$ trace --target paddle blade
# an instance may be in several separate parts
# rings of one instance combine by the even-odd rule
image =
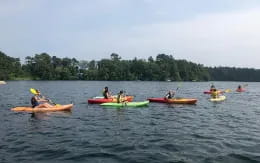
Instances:
[[[231,89],[227,89],[223,92],[228,93],[232,92],[232,90]]]
[[[247,87],[248,85],[249,84],[244,84],[243,87]]]
[[[35,95],[37,94],[37,93],[36,89],[32,88],[30,88],[30,92]]]

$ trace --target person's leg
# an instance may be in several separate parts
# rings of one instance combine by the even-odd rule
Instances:
[[[47,108],[52,107],[54,106],[48,103],[43,103],[43,105]]]
[[[34,108],[49,108],[54,106],[47,103],[43,103],[41,104],[40,104]]]

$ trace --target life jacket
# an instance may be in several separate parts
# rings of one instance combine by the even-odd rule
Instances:
[[[117,103],[120,103],[125,101],[125,96],[122,96],[124,95],[119,93],[117,96]]]
[[[167,99],[171,99],[172,98],[172,94],[170,93],[169,92],[166,96]]]
[[[34,95],[31,99],[31,104],[33,108],[38,105],[38,103],[36,99],[35,100],[35,96]]]
[[[212,98],[217,98],[218,94],[218,92],[217,91],[213,91],[211,94]]]
[[[117,96],[117,103],[120,103],[121,101],[121,95],[119,93]]]
[[[104,89],[103,94],[104,98],[107,99],[108,99],[107,93],[109,92],[105,90]]]

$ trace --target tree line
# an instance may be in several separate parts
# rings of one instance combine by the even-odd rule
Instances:
[[[206,67],[201,64],[198,64],[184,60],[176,60],[172,55],[158,54],[156,58],[150,57],[147,59],[139,59],[135,58],[131,60],[123,60],[118,54],[114,53],[110,54],[110,59],[102,59],[98,61],[93,60],[89,61],[82,60],[80,61],[74,58],[60,58],[55,56],[51,56],[46,53],[36,54],[33,56],[26,56],[24,65],[21,63],[19,58],[13,58],[8,56],[2,52],[0,52],[0,80],[79,80],[97,80],[120,81],[122,80],[127,81],[137,80],[146,81],[207,81],[211,80],[218,81],[260,81],[260,70],[247,68],[221,67]]]

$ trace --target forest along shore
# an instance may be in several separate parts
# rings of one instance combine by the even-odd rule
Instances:
[[[98,61],[92,60],[93,61],[78,60],[74,58],[59,58],[55,56],[51,56],[47,53],[35,54],[33,57],[27,56],[24,64],[21,63],[20,58],[15,58],[8,56],[4,53],[0,51],[0,80],[89,80],[128,81],[140,80],[143,81],[239,81],[260,82],[260,70],[251,68],[217,67],[206,67],[202,64],[198,64],[184,60],[176,60],[172,55],[158,54],[155,59],[150,56],[147,60],[134,58],[133,60],[123,60],[118,54],[114,53],[110,54],[110,59],[102,59]]]

